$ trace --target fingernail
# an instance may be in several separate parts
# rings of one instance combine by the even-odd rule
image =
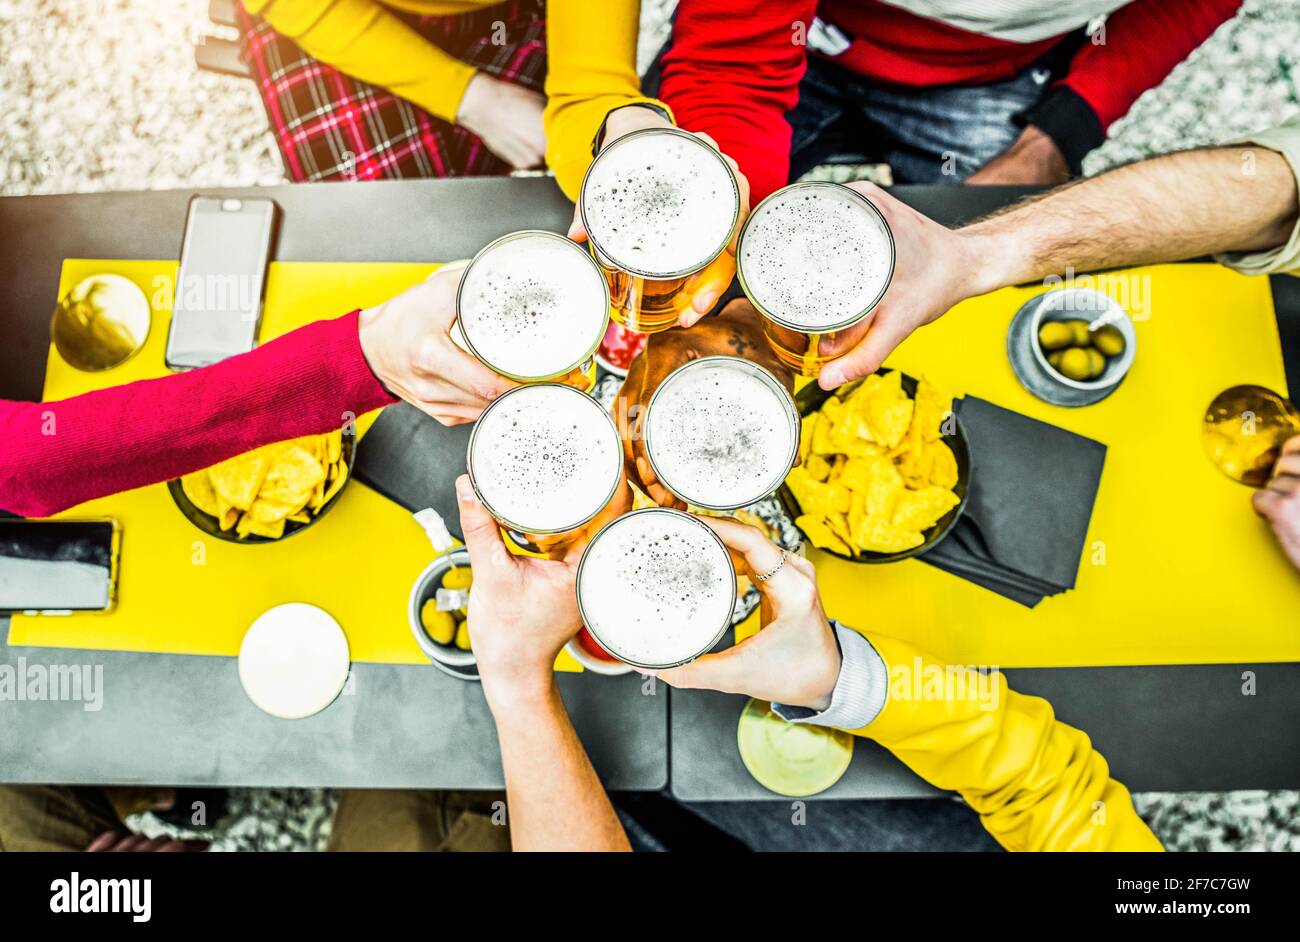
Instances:
[[[721,292],[714,291],[697,297],[693,306],[698,313],[702,315],[708,313],[716,304]]]
[[[822,370],[818,378],[818,383],[821,388],[828,391],[834,389],[844,381],[840,371],[829,367]]]
[[[468,475],[460,475],[456,480],[455,486],[458,498],[465,500],[473,500],[473,490],[469,480]]]

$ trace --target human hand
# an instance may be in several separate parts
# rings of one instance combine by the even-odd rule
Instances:
[[[546,138],[543,125],[543,113],[546,103],[544,95],[516,84],[500,80],[479,71],[469,82],[457,112],[456,123],[480,137],[488,149],[516,169],[538,168],[544,164],[546,149]]]
[[[1069,178],[1068,164],[1053,139],[1034,125],[1027,125],[1009,148],[966,179],[966,184],[1037,185],[1053,185],[1066,182]]]
[[[1268,484],[1253,494],[1252,505],[1258,514],[1268,520],[1284,553],[1296,568],[1300,570],[1300,434],[1285,442]]]
[[[100,835],[86,848],[86,852],[200,852],[208,850],[210,843],[204,840],[180,839],[164,836],[149,838],[143,835],[120,831],[107,831]]]
[[[474,580],[470,596],[468,619],[474,654],[489,704],[512,706],[544,696],[552,689],[554,657],[582,625],[576,602],[576,571],[582,545],[572,546],[562,560],[511,555],[503,543],[499,526],[477,497],[467,475],[461,475],[456,482],[462,529],[470,558]]]
[[[710,311],[730,285],[736,273],[736,256],[739,233],[749,212],[749,184],[733,159],[720,151],[715,140],[707,134],[695,133],[697,137],[719,151],[736,180],[740,196],[740,212],[730,241],[724,252],[701,273],[691,287],[692,295],[691,303],[679,317],[679,326],[690,327]],[[602,149],[618,138],[634,131],[652,128],[671,128],[675,126],[655,110],[640,106],[626,106],[613,110],[607,117],[604,137],[601,143]],[[568,234],[569,238],[581,243],[587,242],[588,236],[582,222],[579,207],[575,205],[574,214]]]
[[[388,390],[448,426],[474,421],[491,401],[516,384],[487,368],[453,342],[449,333],[456,316],[456,294],[463,269],[443,270],[376,307],[360,312],[359,337],[362,352],[372,371]]]
[[[673,687],[712,689],[822,711],[828,707],[842,666],[838,642],[822,608],[812,564],[802,557],[789,553],[783,566],[766,581],[758,581],[754,575],[770,572],[780,564],[782,550],[755,528],[727,518],[700,517],[731,550],[739,571],[746,571],[761,593],[761,630],[740,644],[719,653],[704,655],[687,664],[651,673]]]
[[[671,372],[689,361],[707,356],[726,355],[746,358],[766,368],[789,389],[793,390],[793,376],[772,351],[763,336],[759,315],[745,298],[729,302],[719,315],[689,330],[675,328],[650,336],[645,349],[632,363],[619,396],[615,417],[623,439],[627,472],[659,506],[686,509],[686,505],[658,483],[645,452],[642,432],[645,410],[658,387]]]
[[[818,352],[834,357],[822,369],[817,382],[826,391],[875,372],[891,352],[916,329],[934,321],[959,302],[982,291],[977,278],[981,260],[961,230],[951,230],[906,205],[871,183],[855,182],[846,185],[871,201],[885,215],[895,242],[895,268],[886,294],[872,315],[856,326],[823,338]]]

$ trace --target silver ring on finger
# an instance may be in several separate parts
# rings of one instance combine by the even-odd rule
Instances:
[[[788,557],[787,553],[783,548],[780,560],[771,570],[763,574],[755,574],[755,580],[762,582],[766,582],[777,574],[786,564]]]

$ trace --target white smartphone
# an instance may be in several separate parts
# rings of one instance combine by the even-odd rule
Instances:
[[[204,366],[252,349],[256,345],[264,297],[267,266],[269,262],[277,217],[277,205],[267,198],[245,199],[193,196],[189,202],[165,357],[166,366],[176,371]]]
[[[0,612],[23,612],[29,614],[65,614],[76,611],[106,611],[112,608],[115,600],[120,541],[120,526],[112,519],[83,519],[33,520],[6,518],[0,520]]]

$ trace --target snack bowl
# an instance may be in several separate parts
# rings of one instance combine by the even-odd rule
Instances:
[[[1030,318],[1030,334],[1033,338],[1032,352],[1038,365],[1054,381],[1071,389],[1087,391],[1108,390],[1118,385],[1130,370],[1135,359],[1137,339],[1133,322],[1127,312],[1109,296],[1091,289],[1071,288],[1044,293],[1036,299],[1037,303]],[[1088,322],[1091,331],[1109,325],[1117,328],[1124,337],[1125,350],[1117,356],[1108,357],[1104,370],[1096,379],[1084,381],[1076,380],[1066,376],[1051,365],[1038,340],[1039,331],[1043,324],[1052,321],[1083,320]]]
[[[922,544],[894,553],[864,551],[855,556],[827,548],[822,551],[850,562],[868,564],[888,563],[921,555],[941,541],[949,532],[963,513],[967,502],[972,463],[969,445],[962,425],[954,412],[952,416],[952,431],[943,434],[940,439],[951,449],[956,463],[958,480],[952,489],[960,501],[946,512],[925,534]],[[807,383],[794,397],[801,419],[818,411],[832,395],[848,396],[864,380],[858,380],[833,391],[822,390],[816,382]],[[776,493],[792,521],[802,515],[803,511],[788,484],[783,483]],[[901,373],[901,388],[915,401],[919,381],[905,373]],[[883,376],[893,371],[883,368],[876,373]]]
[[[357,437],[354,429],[342,431],[340,456],[345,466],[347,475],[339,489],[311,517],[307,522],[287,521],[282,536],[271,537],[254,534],[241,536],[232,528],[223,530],[217,517],[199,508],[185,492],[180,479],[172,479],[167,482],[168,491],[181,513],[197,528],[209,536],[228,542],[243,544],[275,543],[301,532],[319,521],[338,501],[350,481],[355,464]]]
[[[451,570],[453,562],[457,567],[470,568],[470,557],[467,549],[460,547],[436,558],[422,571],[413,584],[408,603],[408,618],[410,627],[418,646],[437,668],[462,680],[476,681],[480,679],[474,653],[457,648],[454,644],[444,644],[433,640],[424,629],[421,619],[421,610],[427,600],[434,598],[446,575]]]

